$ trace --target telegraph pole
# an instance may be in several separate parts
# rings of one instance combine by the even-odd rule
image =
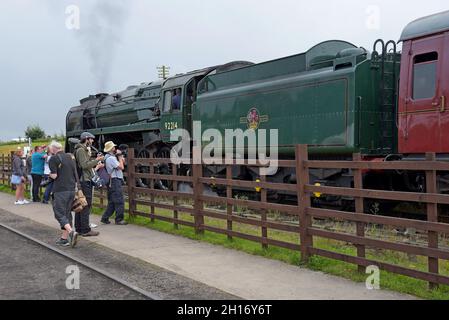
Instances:
[[[164,65],[160,67],[157,67],[158,73],[159,78],[164,80],[168,78],[169,74],[170,67]]]

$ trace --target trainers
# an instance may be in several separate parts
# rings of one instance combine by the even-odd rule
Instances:
[[[111,224],[112,223],[108,220],[101,220],[101,223],[107,225]]]
[[[114,224],[119,225],[123,226],[128,225],[128,222],[127,222],[123,220],[119,221]]]
[[[80,235],[83,237],[94,237],[99,235],[100,233],[96,231],[91,230],[90,232],[83,234]]]
[[[15,201],[14,205],[24,205],[23,201]]]
[[[24,205],[30,204],[30,202],[26,200],[24,200],[22,201]]]
[[[74,231],[70,232],[69,235],[68,240],[69,244],[72,248],[76,246],[78,238],[78,233]]]
[[[90,225],[90,229],[91,227],[93,229],[98,227],[98,225],[91,223]]]
[[[66,247],[70,246],[70,244],[68,240],[66,239],[62,239],[62,238],[56,241],[56,243],[57,245]]]

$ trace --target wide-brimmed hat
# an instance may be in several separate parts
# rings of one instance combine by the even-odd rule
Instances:
[[[108,153],[115,147],[117,147],[116,143],[115,145],[114,142],[110,141],[108,142],[106,142],[104,150],[104,152]]]

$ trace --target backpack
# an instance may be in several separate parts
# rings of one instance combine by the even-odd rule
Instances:
[[[103,187],[109,186],[111,179],[111,178],[105,167],[100,169],[97,172],[98,175],[102,181]]]
[[[102,180],[104,182],[103,186],[105,187],[110,185],[111,179],[111,174],[109,174],[106,168],[106,164],[108,159],[109,159],[110,155],[106,155],[105,160],[105,167],[102,168],[97,171],[98,175]]]

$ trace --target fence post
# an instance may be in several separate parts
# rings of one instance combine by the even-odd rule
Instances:
[[[361,169],[354,169],[354,189],[363,189],[363,177]],[[364,197],[355,197],[355,209],[356,213],[364,213]],[[365,237],[365,223],[361,222],[357,222],[356,227],[356,232],[357,236],[361,237]],[[357,256],[361,258],[365,258],[366,254],[365,245],[356,245],[357,251]],[[353,155],[353,161],[361,161],[361,153],[357,153]],[[358,265],[358,271],[365,274],[366,269],[363,265]]]
[[[173,177],[177,177],[178,174],[177,169],[177,165],[173,163],[172,166],[172,171]],[[174,192],[178,192],[178,181],[174,180],[173,181],[173,190]],[[178,201],[178,197],[174,196],[176,197],[173,197],[173,204],[176,208],[177,207],[179,203]],[[177,220],[179,218],[179,214],[178,210],[175,209],[173,212],[174,216],[174,220],[175,218]],[[174,224],[174,228],[177,229],[179,229],[179,225],[175,222]]]
[[[426,173],[426,193],[438,193],[437,182],[437,175],[435,170],[427,170]],[[427,203],[427,220],[430,222],[438,222],[438,207],[437,203]],[[438,258],[428,257],[428,271],[432,273],[439,274],[439,263]],[[438,233],[433,231],[428,231],[428,244],[429,248],[438,248]],[[436,159],[435,153],[426,153],[426,161],[435,161]],[[433,289],[439,286],[435,283],[429,283],[429,289]]]
[[[134,174],[135,170],[134,157],[135,157],[133,148],[129,148],[128,151],[127,175],[128,192],[129,216],[131,217],[133,216],[136,209],[134,193],[133,189],[135,185],[135,178]]]
[[[16,185],[13,185],[11,182],[12,172],[12,168],[14,153],[14,151],[10,151],[8,158],[8,167],[9,177],[7,182],[11,190],[15,191],[16,189]],[[42,187],[40,187],[40,197],[42,197]]]
[[[3,156],[3,185],[7,186],[8,184],[8,178],[7,169],[8,171],[7,164],[7,157],[4,153],[2,156]]]
[[[232,233],[233,227],[233,223],[232,219],[233,211],[233,205],[228,203],[227,203],[227,218],[228,216],[227,223],[227,231]],[[228,165],[227,167],[226,165],[226,179],[229,181],[233,179],[232,172],[232,166]],[[232,186],[228,185],[226,188],[226,195],[228,199],[232,199],[233,197]],[[228,232],[227,236],[228,240],[232,240],[233,238]]]
[[[101,209],[104,209],[105,208],[104,203],[104,190],[102,187],[99,191],[99,204]]]
[[[262,208],[261,212],[262,228],[261,227],[262,241],[262,248],[267,249],[268,247],[267,239],[268,237],[268,230],[266,225],[267,219],[267,210]],[[267,203],[267,190],[263,187],[260,192],[261,194],[261,198],[260,198],[262,203]],[[266,176],[261,176],[260,179],[261,182],[266,182]]]
[[[2,160],[2,184],[5,185],[5,156],[3,153],[1,158]]]
[[[194,209],[195,213],[194,217],[195,225],[195,231],[198,235],[204,233],[202,227],[204,224],[204,217],[202,214],[203,206],[203,202],[201,198],[203,194],[203,184],[199,180],[202,176],[202,164],[197,164],[193,163],[193,179],[194,201]]]
[[[154,193],[152,193],[150,196],[150,200],[152,204],[151,203],[150,210],[150,218],[152,223],[156,222],[155,221],[155,206],[153,205],[155,202],[155,197]],[[149,173],[150,175],[154,175],[155,173],[154,167],[154,163],[152,162],[150,163],[149,164]],[[154,178],[150,178],[150,189],[153,191],[155,190],[155,180]],[[151,155],[150,159],[154,159],[153,155],[152,157]]]
[[[310,195],[306,192],[305,188],[309,183],[309,171],[305,164],[308,160],[308,149],[307,145],[297,145],[295,154],[296,158],[296,171],[297,189],[297,193],[299,212],[300,235],[300,239],[301,261],[304,263],[308,263],[310,257],[309,248],[313,246],[313,237],[309,235],[307,230],[312,224],[312,220],[307,213],[307,209],[311,206],[311,202]]]

